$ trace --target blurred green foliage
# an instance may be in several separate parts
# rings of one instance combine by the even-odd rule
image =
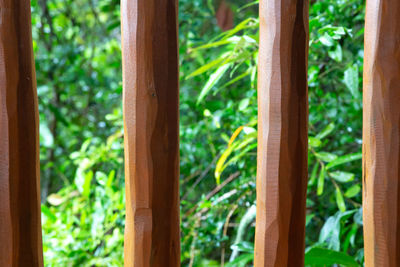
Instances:
[[[122,88],[119,11],[119,0],[32,0],[34,48],[36,61],[40,114],[41,146],[42,207],[45,266],[123,266],[124,191],[123,140],[121,102]],[[179,26],[181,81],[180,109],[181,169],[181,198],[182,266],[251,266],[253,257],[256,163],[257,105],[258,2],[244,0],[228,2],[235,15],[235,27],[223,33],[217,26],[215,16],[219,1],[207,0],[180,0]],[[310,2],[309,104],[309,178],[307,208],[306,264],[312,266],[330,266],[336,264],[347,266],[360,266],[363,262],[361,191],[361,171],[362,83],[364,0],[319,0]]]

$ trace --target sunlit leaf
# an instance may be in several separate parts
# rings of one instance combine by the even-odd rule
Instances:
[[[308,142],[309,146],[315,148],[320,146],[321,144],[321,140],[317,138],[313,137],[309,137],[308,140]]]
[[[326,167],[328,169],[341,165],[347,163],[358,160],[362,159],[362,154],[361,152],[359,153],[351,154],[339,157],[336,159],[330,162]]]
[[[323,35],[319,37],[319,41],[324,45],[329,47],[334,45],[334,41],[332,37],[327,33],[324,33]]]
[[[355,176],[353,173],[338,171],[334,171],[336,172],[331,172],[329,173],[330,177],[331,177],[337,181],[341,183],[346,183],[354,180]]]
[[[204,87],[203,87],[197,100],[197,104],[200,103],[209,92],[216,84],[219,81],[229,68],[230,66],[230,64],[225,64],[217,69],[213,74],[211,74],[209,79],[206,83]]]
[[[360,185],[357,184],[353,186],[348,189],[347,190],[344,195],[348,198],[352,198],[356,196],[360,193],[361,189]]]
[[[317,189],[317,194],[318,196],[322,195],[322,194],[324,190],[325,173],[325,168],[324,165],[321,169],[318,180]]]
[[[47,198],[48,203],[49,203],[54,206],[58,206],[62,204],[65,200],[66,199],[61,196],[57,194],[53,193],[54,194],[50,194]]]
[[[336,202],[340,211],[343,212],[347,211],[346,210],[346,207],[342,193],[339,187],[340,186],[336,186]]]
[[[327,162],[331,162],[335,160],[337,157],[338,156],[332,153],[326,152],[319,152],[315,154],[317,155],[316,156],[323,161]]]
[[[350,91],[352,95],[356,98],[359,98],[360,94],[359,89],[359,76],[358,67],[357,65],[353,65],[346,69],[344,73],[344,82],[346,86]]]

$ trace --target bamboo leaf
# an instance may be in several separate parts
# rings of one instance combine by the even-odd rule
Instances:
[[[201,92],[197,100],[197,104],[199,104],[205,97],[217,82],[219,81],[229,68],[231,64],[227,64],[220,67],[212,74],[211,75],[209,79],[201,91]]]

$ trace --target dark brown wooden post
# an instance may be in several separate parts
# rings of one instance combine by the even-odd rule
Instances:
[[[270,266],[293,266],[298,267],[304,265],[306,196],[307,183],[308,115],[307,70],[308,58],[308,0],[260,0],[260,34],[258,102],[259,107],[258,128],[257,212],[255,246],[255,267]]]
[[[150,266],[159,266],[174,267],[180,265],[179,191],[179,86],[177,27],[178,4],[176,0],[122,0],[121,8],[122,18],[122,36],[124,103],[126,179],[126,217],[125,240],[125,266],[145,267]]]
[[[365,260],[366,266],[371,267],[400,266],[400,0],[376,0],[374,1],[367,1],[365,39],[364,86],[364,96],[363,105],[364,109],[363,130],[363,199]]]
[[[0,0],[0,266],[43,266],[41,227],[39,167],[39,144],[38,125],[39,119],[38,114],[36,84],[31,32],[30,0]]]

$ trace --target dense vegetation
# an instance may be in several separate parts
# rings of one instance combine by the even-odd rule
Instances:
[[[124,192],[123,141],[121,102],[122,88],[119,11],[119,0],[32,0],[32,16],[40,111],[42,200],[45,266],[123,266]],[[257,109],[258,2],[249,0],[228,1],[234,13],[234,28],[224,32],[216,25],[215,13],[220,1],[206,0],[180,0],[180,35],[181,95],[180,99],[182,260],[183,266],[251,266],[254,239]],[[309,265],[324,266],[339,264],[346,266],[360,266],[363,262],[361,191],[361,140],[362,112],[361,79],[363,56],[363,32],[364,0],[319,0],[310,2],[309,114],[309,180],[307,206],[307,244],[306,260]]]

